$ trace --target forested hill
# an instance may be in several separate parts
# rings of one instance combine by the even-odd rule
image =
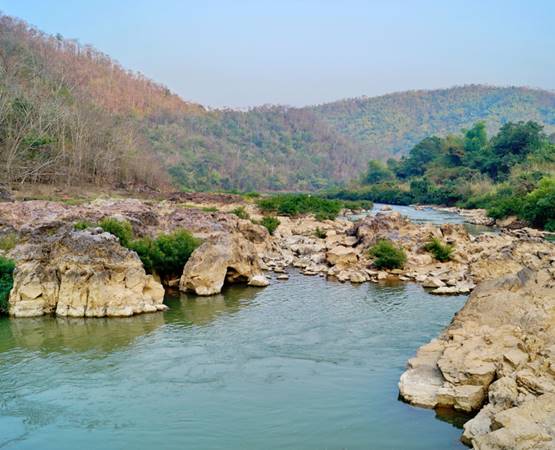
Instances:
[[[343,100],[310,108],[313,112],[332,126],[343,135],[354,141],[375,156],[386,157],[405,154],[419,141],[430,135],[443,135],[460,132],[461,128],[469,129],[477,122],[485,120],[489,133],[495,132],[505,123],[531,120],[545,125],[547,131],[555,131],[555,92],[519,87],[497,87],[478,85],[469,85],[447,89],[411,91],[370,98],[365,97]]]
[[[167,183],[167,173],[144,133],[143,123],[153,118],[173,118],[204,111],[203,107],[185,102],[166,88],[149,80],[142,75],[128,71],[106,55],[89,46],[84,46],[75,41],[45,34],[21,21],[0,14],[0,168],[0,181],[11,184],[19,182],[65,184],[93,183],[106,185],[151,186],[159,187]]]
[[[407,153],[414,144],[430,134],[446,135],[484,119],[491,132],[507,121],[534,120],[545,125],[547,133],[555,131],[555,94],[542,90],[469,86],[430,91],[414,91],[371,98],[361,98],[302,108],[276,106],[258,107],[248,111],[208,110],[199,105],[184,101],[165,87],[122,67],[106,55],[93,48],[59,36],[47,35],[19,20],[0,15],[0,167],[0,183],[31,182],[61,184],[93,183],[114,185],[163,187],[171,184],[182,189],[293,190],[316,189],[347,181],[360,173],[371,158],[386,158]]]
[[[472,85],[441,90],[404,92],[380,97],[345,100],[313,107],[293,108],[275,106],[254,108],[247,112],[229,111],[215,111],[205,115],[186,118],[176,130],[175,123],[159,127],[159,136],[163,139],[173,138],[172,142],[160,142],[161,153],[172,154],[171,174],[185,186],[200,189],[216,186],[224,188],[283,190],[288,189],[316,189],[357,177],[369,159],[394,157],[406,154],[417,142],[432,134],[442,135],[457,133],[479,121],[485,121],[491,134],[508,121],[533,120],[545,125],[547,132],[555,131],[555,93],[519,87],[503,88]],[[178,142],[183,146],[176,151]]]

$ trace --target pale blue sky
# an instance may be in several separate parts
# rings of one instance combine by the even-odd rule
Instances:
[[[460,84],[481,83],[500,85],[522,85],[555,89],[555,0],[420,0],[330,1],[276,0],[272,1],[222,0],[0,0],[0,10],[7,14],[17,16],[49,33],[57,33],[93,45],[128,67],[166,85],[186,99],[207,105],[241,107],[270,103],[305,105],[364,95],[372,96],[400,90],[447,87]]]

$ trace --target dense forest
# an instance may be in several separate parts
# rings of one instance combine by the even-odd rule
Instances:
[[[412,148],[408,154],[399,160],[389,159],[386,164],[378,160],[370,160],[366,170],[359,181],[352,188],[329,192],[328,197],[352,200],[370,200],[388,203],[406,204],[415,203],[453,205],[470,208],[486,208],[490,216],[497,219],[515,216],[537,227],[555,231],[555,135],[547,136],[542,125],[532,121],[503,124],[497,133],[488,138],[485,122],[479,122],[469,129],[443,137],[431,136],[424,139]]]
[[[483,120],[490,134],[509,121],[534,120],[544,125],[546,131],[555,132],[555,93],[533,89],[468,86],[432,91],[414,91],[373,98],[358,98],[305,108],[278,106],[255,107],[247,111],[212,110],[184,101],[165,87],[125,69],[105,54],[75,41],[45,34],[23,22],[7,16],[0,16],[0,163],[5,169],[0,174],[0,182],[11,184],[21,182],[63,184],[89,183],[130,187],[148,186],[157,189],[172,186],[187,190],[312,190],[343,185],[358,174],[369,158],[399,158],[416,143],[430,134],[444,136]]]

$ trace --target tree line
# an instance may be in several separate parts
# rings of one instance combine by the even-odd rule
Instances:
[[[398,160],[390,159],[386,163],[376,160],[370,160],[367,169],[351,189],[339,190],[327,193],[330,197],[359,199],[363,198],[379,202],[402,204],[418,203],[425,204],[453,205],[469,208],[486,208],[491,217],[500,218],[514,215],[538,227],[555,231],[555,135],[547,136],[542,125],[532,121],[506,122],[494,136],[488,137],[485,123],[479,122],[469,129],[443,137],[431,136],[424,139],[413,147],[408,154]]]

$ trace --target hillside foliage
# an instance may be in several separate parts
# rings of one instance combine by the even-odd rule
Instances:
[[[329,192],[327,197],[339,199],[367,199],[379,202],[400,204],[421,203],[427,204],[454,205],[470,208],[486,208],[490,216],[498,219],[510,216],[516,216],[537,227],[555,231],[555,145],[540,124],[532,121],[503,124],[498,133],[489,138],[484,122],[479,122],[469,129],[443,137],[432,136],[426,138],[413,147],[407,155],[398,160],[389,159],[387,165],[371,160],[356,189]]]
[[[17,19],[0,14],[0,163],[4,169],[0,174],[0,183],[13,184],[19,182],[77,185],[87,183],[128,187],[147,186],[158,189],[173,186],[185,190],[234,190],[305,191],[343,185],[358,174],[369,158],[385,161],[389,157],[399,157],[428,135],[445,136],[483,120],[488,133],[496,132],[504,123],[532,120],[542,124],[549,133],[555,132],[555,94],[546,91],[512,87],[467,86],[431,91],[413,91],[372,98],[349,99],[311,107],[261,106],[246,111],[226,110],[208,110],[199,105],[184,101],[165,87],[124,68],[108,56],[90,46],[55,35],[47,35]]]

